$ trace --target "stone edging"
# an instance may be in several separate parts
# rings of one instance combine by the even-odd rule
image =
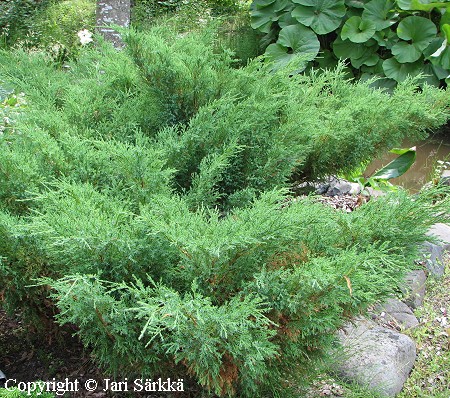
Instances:
[[[450,226],[443,224],[436,224],[429,230],[429,235],[439,239],[439,244],[426,242],[422,248],[423,258],[420,263],[425,265],[427,272],[420,270],[411,271],[407,276],[404,289],[405,297],[402,301],[392,298],[383,303],[376,306],[371,310],[372,319],[358,318],[347,324],[338,334],[339,340],[345,353],[337,363],[337,372],[341,377],[376,391],[387,397],[393,397],[400,392],[412,369],[416,358],[416,345],[411,338],[395,330],[399,326],[405,328],[416,327],[419,323],[412,310],[422,305],[425,294],[425,283],[428,275],[438,278],[444,274],[443,254],[445,250],[450,250]]]

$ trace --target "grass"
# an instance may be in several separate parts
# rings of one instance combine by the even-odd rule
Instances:
[[[416,315],[420,322],[419,326],[406,332],[404,332],[416,341],[418,354],[414,368],[411,374],[398,398],[450,398],[450,282],[450,256],[446,257],[446,272],[441,279],[429,278],[427,282],[427,293],[422,307],[416,310]]]

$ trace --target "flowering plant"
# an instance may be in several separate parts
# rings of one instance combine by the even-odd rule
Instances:
[[[80,30],[77,34],[80,40],[81,45],[85,45],[93,41],[92,37],[92,33],[88,30],[86,29]]]

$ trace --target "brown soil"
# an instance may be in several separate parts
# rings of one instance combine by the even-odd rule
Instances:
[[[5,311],[0,310],[0,369],[5,375],[7,379],[15,379],[19,382],[50,381],[63,382],[67,379],[72,382],[78,380],[77,392],[66,393],[64,397],[82,398],[87,397],[104,398],[115,397],[129,397],[166,398],[179,397],[187,398],[193,395],[188,391],[181,393],[148,393],[131,392],[132,388],[127,392],[121,392],[103,391],[106,379],[115,380],[112,376],[106,374],[99,369],[81,343],[69,330],[58,330],[58,338],[53,337],[50,333],[44,336],[25,328],[19,313],[13,316],[6,315]],[[84,388],[85,382],[90,379],[96,380],[99,386],[96,391],[89,392]],[[119,379],[115,381],[123,381]]]

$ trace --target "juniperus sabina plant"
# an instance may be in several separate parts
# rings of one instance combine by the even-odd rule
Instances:
[[[243,396],[284,396],[294,380],[313,371],[315,363],[332,343],[333,332],[350,316],[397,289],[417,254],[417,244],[425,240],[427,228],[449,210],[448,188],[439,187],[413,198],[401,191],[368,203],[349,214],[336,211],[310,199],[292,200],[289,195],[289,182],[302,176],[313,177],[351,168],[381,149],[398,144],[404,136],[423,137],[425,129],[439,126],[448,119],[449,94],[426,86],[418,93],[413,80],[400,85],[392,95],[370,89],[367,84],[346,81],[340,69],[308,77],[292,74],[295,64],[273,74],[257,61],[241,69],[232,69],[232,58],[228,52],[217,54],[210,42],[214,35],[177,37],[159,28],[148,34],[130,32],[124,35],[128,45],[124,52],[117,52],[106,45],[84,51],[67,71],[56,70],[42,53],[0,52],[1,78],[26,95],[27,107],[14,121],[14,129],[6,129],[0,137],[0,275],[2,279],[2,306],[9,309],[23,307],[36,316],[45,316],[56,307],[59,324],[72,324],[97,361],[120,376],[183,377],[198,389],[198,395]]]

